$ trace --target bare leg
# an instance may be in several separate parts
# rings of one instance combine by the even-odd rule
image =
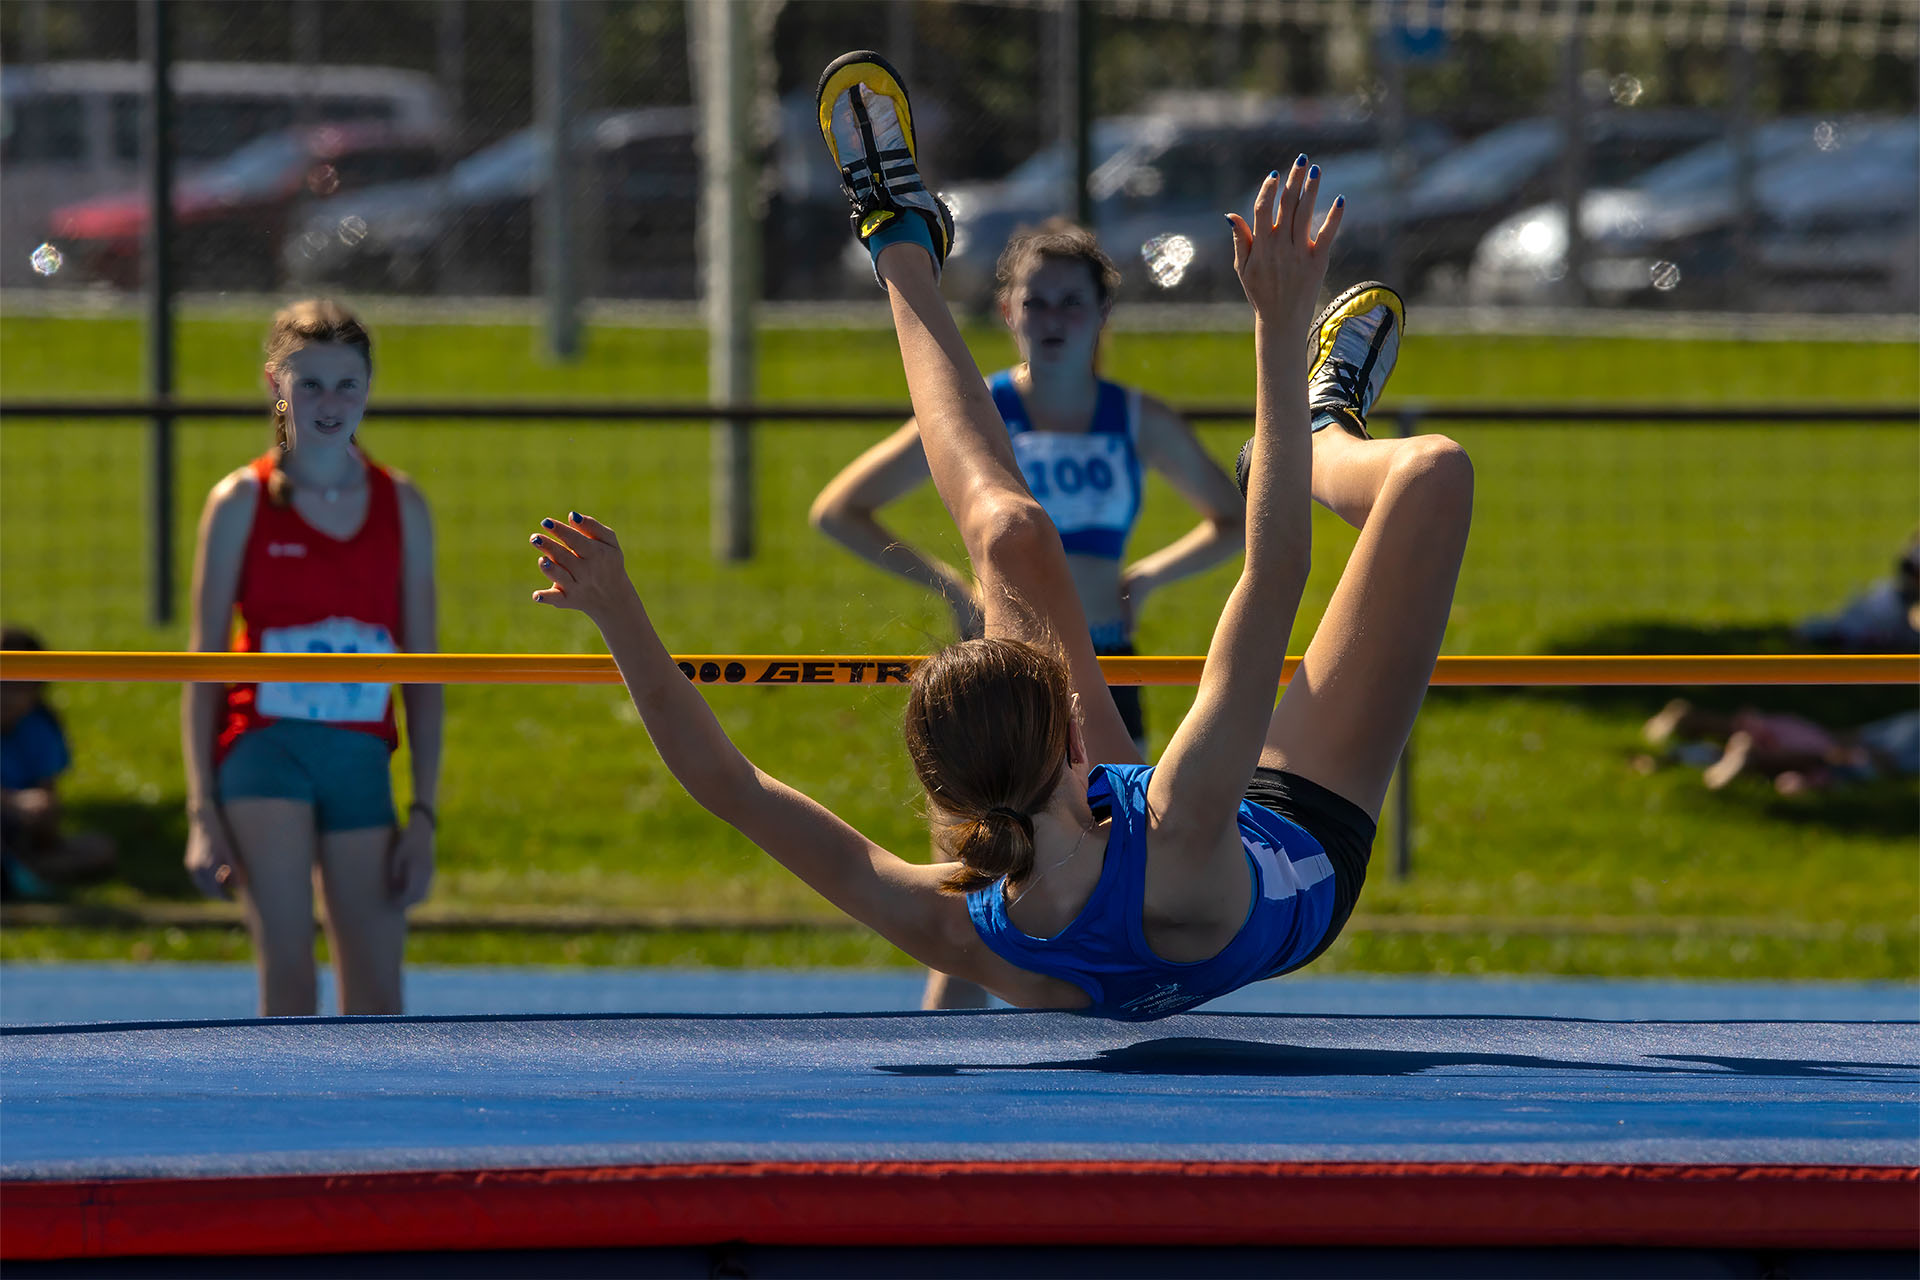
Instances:
[[[317,842],[312,807],[304,802],[282,799],[236,799],[222,806],[246,872],[242,901],[255,950],[260,983],[260,1013],[264,1017],[313,1015],[316,1011],[317,999],[314,950],[312,882]]]
[[[1377,819],[1390,780],[1428,686],[1442,640],[1467,539],[1473,492],[1472,468],[1463,449],[1446,437],[1429,435],[1402,440],[1361,441],[1328,428],[1315,437],[1313,496],[1363,530],[1305,658],[1273,714],[1260,764],[1297,773],[1360,805]]]
[[[888,288],[903,365],[934,484],[960,531],[982,588],[985,634],[1044,644],[1049,638],[1066,652],[1085,723],[1083,731],[1090,756],[1098,762],[1139,762],[1139,757],[1102,678],[1084,615],[1056,529],[1030,493],[1017,464],[1006,428],[936,283],[931,260],[923,249],[902,243],[883,250],[877,264]]]
[[[387,883],[387,854],[395,836],[394,829],[382,827],[327,833],[320,840],[321,883],[326,905],[326,920],[343,1014],[397,1014],[403,1011],[402,976],[406,931],[405,911],[390,896]]]

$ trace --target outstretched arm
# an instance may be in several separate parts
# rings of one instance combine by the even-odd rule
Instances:
[[[730,741],[703,696],[687,680],[662,644],[627,574],[616,535],[599,521],[573,512],[566,521],[546,519],[531,540],[541,553],[539,567],[551,585],[533,594],[534,601],[585,612],[600,629],[648,733],[670,771],[700,805],[734,827],[837,906],[921,962],[936,967],[968,965],[972,941],[950,927],[960,916],[938,889],[945,868],[910,864],[874,844],[827,809],[758,769]]]
[[[1315,237],[1309,233],[1319,175],[1300,158],[1284,179],[1271,174],[1256,199],[1253,227],[1232,214],[1236,270],[1255,312],[1256,416],[1248,495],[1246,563],[1217,624],[1193,707],[1173,736],[1150,786],[1149,800],[1161,831],[1176,829],[1175,847],[1207,848],[1231,821],[1258,762],[1283,668],[1286,644],[1309,572],[1312,447],[1307,402],[1305,339],[1344,204],[1337,200]]]
[[[967,638],[980,634],[979,608],[972,585],[962,572],[906,543],[880,521],[877,511],[927,482],[929,472],[916,421],[911,420],[853,461],[820,492],[809,513],[811,525],[868,562],[938,594],[953,612],[960,637]]]
[[[1106,688],[1057,530],[1030,492],[1018,467],[1004,423],[940,292],[927,251],[908,243],[883,249],[876,264],[889,293],[904,368],[932,479],[962,536],[980,589],[986,634],[1044,644],[1050,639],[1065,652],[1085,717],[1084,734],[1091,759],[1103,763],[1136,761],[1139,756]]]

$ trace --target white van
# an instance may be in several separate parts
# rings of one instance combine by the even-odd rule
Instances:
[[[144,105],[151,70],[140,62],[65,62],[0,67],[0,285],[15,286],[36,280],[29,258],[44,237],[50,212],[61,205],[138,183],[142,172]],[[357,120],[385,122],[408,131],[442,136],[448,123],[443,97],[435,80],[426,73],[386,67],[239,63],[180,62],[172,67],[177,172],[226,155],[255,137],[299,123]]]

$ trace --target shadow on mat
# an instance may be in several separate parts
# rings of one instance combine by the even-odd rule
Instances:
[[[1743,1077],[1879,1081],[1920,1078],[1920,1063],[1870,1063],[1715,1056],[1651,1055],[1674,1066],[1576,1060],[1521,1054],[1307,1047],[1203,1037],[1172,1037],[1104,1050],[1089,1058],[1020,1063],[908,1064],[880,1066],[876,1069],[896,1075],[953,1076],[1000,1071],[1082,1071],[1129,1075],[1248,1077],[1404,1077],[1444,1068],[1481,1067],[1515,1070],[1714,1078]]]

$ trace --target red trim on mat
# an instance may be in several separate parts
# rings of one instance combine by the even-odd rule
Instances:
[[[329,1253],[386,1250],[465,1250],[696,1245],[729,1241],[793,1245],[1074,1245],[1662,1246],[1791,1249],[1905,1249],[1920,1245],[1920,1169],[1862,1166],[1158,1162],[797,1162],[1,1183],[0,1257],[9,1260],[90,1256]]]

